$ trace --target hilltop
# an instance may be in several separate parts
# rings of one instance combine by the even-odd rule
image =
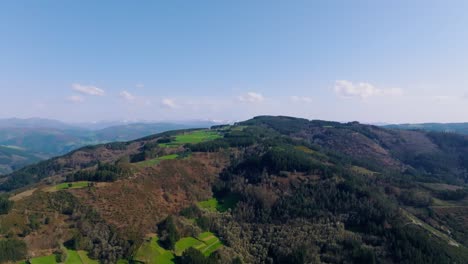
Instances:
[[[388,129],[354,122],[344,123],[286,117],[260,116],[234,125],[213,126],[209,129],[189,129],[166,132],[127,142],[109,143],[81,148],[62,156],[32,165],[0,178],[0,190],[4,192],[0,205],[1,248],[10,248],[7,254],[0,254],[0,261],[15,260],[45,256],[65,261],[78,251],[85,258],[96,259],[103,263],[286,263],[465,263],[468,258],[468,209],[468,161],[468,136],[433,132]]]

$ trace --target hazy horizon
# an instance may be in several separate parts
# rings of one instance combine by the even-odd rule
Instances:
[[[136,5],[122,2],[100,1],[61,2],[55,1],[5,1],[0,4],[0,33],[7,41],[0,42],[0,118],[22,118],[39,117],[59,120],[70,123],[95,122],[101,120],[243,120],[259,115],[281,115],[346,122],[387,123],[466,122],[468,110],[468,81],[466,77],[468,66],[468,32],[465,28],[468,22],[465,12],[468,8],[467,1],[451,1],[450,6],[442,1],[381,1],[298,1],[283,3],[278,1],[194,2],[175,1],[167,2],[141,1]]]

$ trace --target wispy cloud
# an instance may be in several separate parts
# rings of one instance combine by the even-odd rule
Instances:
[[[177,108],[177,105],[173,99],[165,98],[163,100],[162,98],[161,104],[163,107],[172,109]]]
[[[372,84],[363,82],[357,83],[353,83],[349,81],[345,80],[337,80],[335,83],[334,90],[337,95],[344,97],[358,97],[363,99],[368,98],[374,96],[401,96],[404,92],[399,88],[378,88]]]
[[[80,103],[84,101],[85,100],[84,97],[83,97],[79,95],[74,95],[67,97],[66,100],[74,103]]]
[[[136,97],[129,92],[124,90],[125,91],[121,91],[119,95],[121,95],[119,96],[125,100],[130,101],[134,101]]]
[[[139,83],[135,85],[137,88],[143,88],[146,86],[142,83]]]
[[[244,102],[255,103],[259,103],[265,100],[264,96],[262,94],[254,92],[249,92],[245,94],[238,97],[239,101]]]
[[[72,84],[72,89],[83,94],[97,96],[102,96],[105,94],[104,90],[99,88],[95,86],[89,85],[82,85],[77,83],[73,83],[75,84]]]
[[[299,103],[311,103],[313,102],[312,98],[304,96],[291,96],[290,99],[292,102]]]

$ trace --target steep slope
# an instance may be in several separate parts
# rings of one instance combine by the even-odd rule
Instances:
[[[464,263],[468,258],[466,225],[468,201],[467,182],[463,172],[467,167],[463,159],[468,141],[462,136],[412,131],[391,130],[354,123],[347,124],[282,117],[262,116],[231,126],[216,126],[209,130],[188,130],[168,132],[125,143],[115,143],[83,148],[63,156],[22,169],[1,179],[0,189],[6,191],[14,203],[9,213],[0,216],[0,229],[4,243],[23,243],[32,256],[54,254],[59,256],[64,248],[84,250],[104,263],[116,263],[119,258],[139,260],[154,259],[158,263],[182,262],[226,263]],[[25,256],[16,251],[17,259]]]

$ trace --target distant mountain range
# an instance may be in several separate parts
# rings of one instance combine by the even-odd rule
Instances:
[[[468,134],[468,123],[421,123],[419,124],[391,124],[383,125],[383,127],[388,128],[400,129],[409,130],[421,130],[425,131],[446,132],[464,134]]]
[[[167,122],[151,123],[104,122],[94,123],[70,124],[54,120],[37,118],[25,119],[11,118],[13,119],[0,119],[0,174],[5,174],[41,160],[60,155],[84,146],[117,141],[126,141],[135,139],[153,134],[171,130],[193,128],[206,128],[217,123],[206,121],[191,121],[176,123]]]

